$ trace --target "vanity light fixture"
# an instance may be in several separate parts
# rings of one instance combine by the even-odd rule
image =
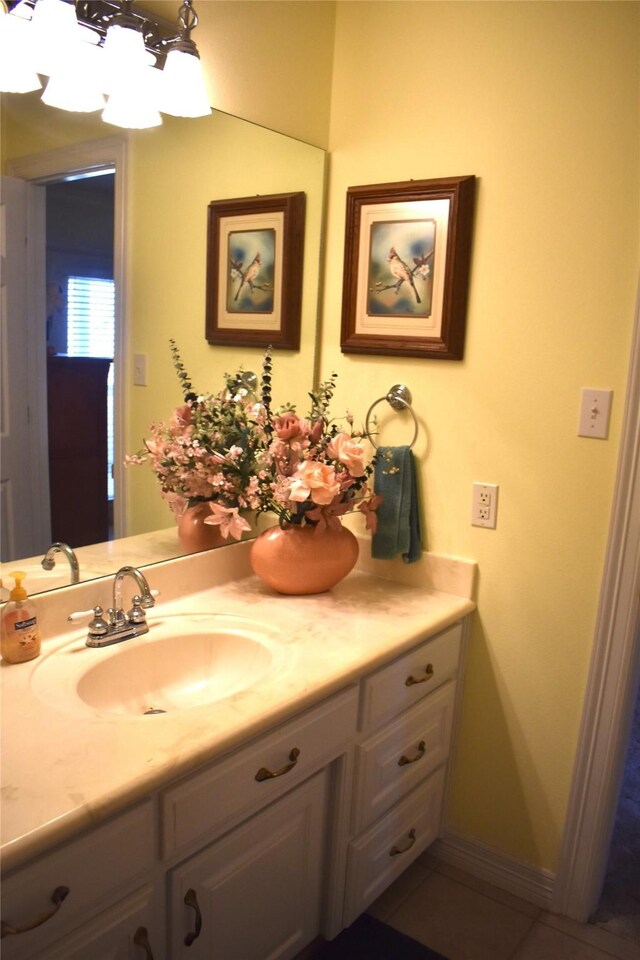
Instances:
[[[211,113],[198,51],[191,37],[192,30],[197,26],[198,18],[191,2],[183,2],[178,14],[179,38],[170,44],[162,77],[161,110],[171,115],[185,117],[196,117]]]
[[[48,77],[42,98],[45,103],[65,110],[87,112],[101,110],[104,121],[128,128],[150,127],[162,123],[160,112],[182,117],[204,116],[211,113],[199,54],[191,35],[199,20],[190,0],[184,0],[179,7],[177,25],[136,8],[132,0],[0,0],[0,92],[28,93],[41,87],[40,77]]]

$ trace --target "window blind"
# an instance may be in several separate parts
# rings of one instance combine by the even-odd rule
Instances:
[[[113,280],[99,278],[76,276],[69,276],[67,283],[67,355],[77,357],[93,357],[113,359],[115,342],[115,285]],[[108,375],[107,396],[108,498],[113,501],[114,495],[113,464],[114,460],[114,366],[111,362]]]

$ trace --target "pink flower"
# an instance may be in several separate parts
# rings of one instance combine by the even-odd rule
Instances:
[[[209,507],[211,512],[211,516],[205,518],[204,523],[212,525],[219,525],[222,536],[227,539],[229,535],[236,539],[241,539],[242,532],[250,530],[250,524],[240,515],[237,507],[227,507],[221,504],[214,502],[210,502]]]
[[[364,459],[365,455],[364,447],[362,443],[359,439],[350,437],[347,433],[340,433],[328,443],[327,451],[331,457],[340,461],[345,466],[352,477],[359,477],[364,475],[365,471]]]
[[[192,410],[190,404],[187,403],[180,406],[174,411],[172,418],[172,425],[175,427],[181,427],[192,423]]]
[[[137,465],[145,463],[147,459],[146,457],[138,455],[125,455],[125,465]]]
[[[303,420],[296,414],[292,412],[287,413],[274,418],[274,428],[277,438],[284,441],[290,441],[306,437],[309,432],[309,425],[307,421]]]
[[[322,436],[324,431],[324,423],[322,419],[315,421],[311,429],[310,436],[310,441],[314,444],[318,443]]]
[[[326,507],[320,506],[316,506],[305,514],[308,519],[316,522],[316,531],[320,531],[327,528],[337,529],[341,529],[341,523],[339,517],[350,511],[351,507],[347,502],[330,504]]]
[[[375,494],[368,500],[363,500],[357,505],[357,509],[364,515],[366,527],[372,534],[376,532],[378,519],[375,511],[382,502],[383,498]]]
[[[340,485],[336,478],[335,471],[332,466],[318,461],[306,460],[299,466],[291,480],[289,495],[290,500],[297,502],[303,502],[311,498],[312,502],[322,505],[329,505],[340,492]]]
[[[275,439],[270,446],[270,451],[275,467],[277,473],[282,476],[291,476],[297,468],[301,458],[301,453],[297,444],[290,445],[279,439]]]

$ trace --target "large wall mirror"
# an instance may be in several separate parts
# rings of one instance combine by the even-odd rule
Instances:
[[[70,584],[70,566],[60,554],[52,571],[43,571],[40,561],[53,540],[68,543],[78,556],[82,581],[111,573],[124,563],[143,565],[181,554],[174,520],[149,467],[124,467],[124,455],[139,452],[151,423],[169,418],[182,397],[168,342],[175,339],[195,389],[204,393],[222,389],[225,373],[250,370],[259,375],[264,349],[250,346],[212,346],[205,340],[207,209],[210,201],[302,191],[306,197],[305,237],[300,351],[274,351],[274,402],[292,401],[304,412],[314,382],[326,156],[323,150],[221,112],[194,120],[165,118],[161,128],[123,132],[96,119],[67,114],[43,105],[36,94],[2,96],[2,373],[5,384],[2,409],[2,575],[16,568],[27,570],[27,588],[34,593]],[[52,513],[62,516],[50,498],[65,495],[50,488],[50,459],[55,445],[77,449],[74,478],[86,471],[82,494],[66,504],[67,520],[52,527]],[[85,438],[103,432],[110,449],[108,477],[93,482]],[[100,343],[101,300],[105,296],[115,319],[113,361]],[[91,520],[84,520],[97,486],[101,518],[91,534]],[[70,297],[75,299],[74,342],[69,324]],[[108,397],[106,424],[102,398]],[[90,347],[76,341],[89,336]]]

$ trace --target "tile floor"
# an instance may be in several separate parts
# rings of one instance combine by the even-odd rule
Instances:
[[[450,960],[612,960],[640,960],[640,942],[620,937],[590,924],[584,925],[552,914],[435,859],[427,853],[422,855],[368,910],[372,915],[441,953]]]

